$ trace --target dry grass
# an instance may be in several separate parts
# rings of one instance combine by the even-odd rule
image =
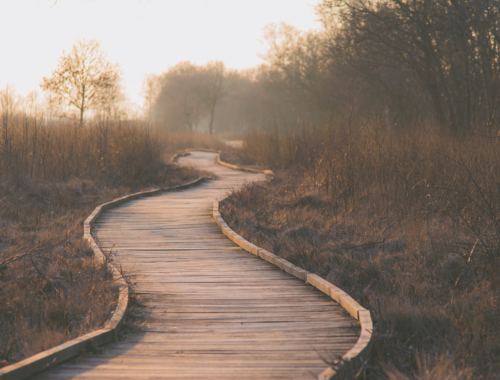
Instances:
[[[102,123],[91,123],[81,128],[77,123],[40,123],[21,115],[16,115],[4,123],[0,143],[0,366],[7,365],[102,326],[114,309],[117,297],[117,292],[106,266],[96,265],[92,252],[83,239],[83,221],[92,212],[96,205],[128,193],[156,187],[172,186],[195,179],[200,175],[198,171],[165,164],[161,161],[162,149],[154,132],[134,122]],[[134,306],[127,315],[135,319],[140,314]],[[130,305],[135,306],[138,302],[135,297]]]
[[[230,226],[247,239],[328,280],[346,291],[372,312],[375,323],[375,346],[370,360],[356,378],[423,379],[455,379],[498,378],[500,371],[500,185],[499,139],[481,135],[455,136],[425,128],[412,131],[392,131],[376,125],[352,130],[336,128],[309,130],[286,134],[253,134],[248,136],[246,148],[241,152],[242,159],[275,169],[279,174],[269,183],[248,186],[232,195],[221,207],[223,216]]]

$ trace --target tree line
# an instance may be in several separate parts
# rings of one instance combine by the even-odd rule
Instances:
[[[316,30],[303,31],[286,24],[269,24],[264,31],[265,52],[261,56],[265,63],[255,68],[237,71],[228,69],[220,60],[203,65],[181,62],[159,75],[148,75],[144,80],[143,89],[145,118],[174,130],[212,132],[278,129],[292,129],[303,126],[320,126],[339,122],[347,126],[375,120],[393,128],[406,128],[416,124],[444,125],[454,131],[467,131],[484,126],[496,129],[500,111],[500,0],[320,0],[315,9],[322,26]],[[108,60],[97,40],[80,40],[67,52],[63,53],[55,70],[41,82],[43,97],[36,91],[20,101],[8,86],[0,92],[1,123],[5,129],[15,107],[43,109],[45,117],[62,116],[78,118],[81,124],[87,115],[104,119],[128,117],[131,108],[123,94],[122,73],[119,65]]]
[[[186,129],[192,132],[196,130],[202,118],[206,117],[208,133],[212,134],[214,130],[215,111],[220,102],[228,97],[235,87],[235,73],[227,69],[221,61],[213,61],[204,66],[197,66],[187,62],[181,62],[170,69],[161,76],[150,75],[145,78],[143,94],[145,98],[150,120],[154,112],[155,119],[160,119],[171,128]]]
[[[293,128],[304,125],[324,125],[340,119],[347,125],[365,120],[377,120],[395,128],[427,123],[446,126],[455,131],[467,131],[480,126],[496,127],[500,108],[500,47],[500,0],[321,0],[316,6],[316,13],[322,25],[318,30],[302,31],[285,24],[269,24],[264,31],[266,50],[262,57],[265,63],[253,69],[240,71],[227,70],[219,61],[200,67],[184,61],[155,78],[156,96],[150,99],[150,117],[172,128],[193,130],[203,124],[207,130],[243,130],[251,128]],[[214,95],[215,83],[219,84],[219,96]]]

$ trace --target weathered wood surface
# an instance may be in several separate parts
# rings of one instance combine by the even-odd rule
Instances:
[[[134,273],[135,291],[147,297],[151,309],[143,332],[132,334],[125,340],[109,345],[101,354],[92,354],[39,375],[36,379],[236,379],[313,379],[327,367],[323,359],[345,354],[358,340],[353,327],[359,324],[338,305],[320,291],[241,249],[223,235],[211,215],[212,201],[225,197],[230,189],[239,187],[246,182],[263,179],[263,175],[233,170],[214,164],[215,153],[196,152],[179,160],[179,164],[195,166],[215,173],[218,179],[188,190],[132,201],[118,208],[104,212],[96,223],[94,233],[103,249],[112,250],[123,271]]]

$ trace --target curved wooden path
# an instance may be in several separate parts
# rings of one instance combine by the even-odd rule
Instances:
[[[218,179],[188,190],[133,201],[104,213],[95,225],[94,235],[103,249],[115,251],[116,263],[126,271],[134,273],[135,290],[147,297],[152,308],[143,332],[131,334],[124,340],[109,345],[99,354],[92,354],[38,375],[36,379],[314,379],[327,366],[322,359],[345,354],[358,341],[352,325],[359,324],[323,293],[238,247],[223,235],[211,215],[212,202],[216,199],[223,199],[230,189],[241,186],[245,182],[264,179],[263,175],[233,170],[214,164],[215,153],[195,152],[178,160],[180,164],[195,166],[215,173]]]

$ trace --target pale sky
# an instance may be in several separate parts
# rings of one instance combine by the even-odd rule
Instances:
[[[13,84],[17,92],[23,96],[35,89],[39,90],[39,83],[44,76],[49,76],[56,66],[63,49],[69,50],[75,41],[81,38],[95,38],[100,40],[111,61],[120,63],[125,81],[127,96],[133,101],[141,104],[140,91],[144,75],[150,73],[160,74],[178,62],[188,60],[197,64],[203,64],[211,60],[221,60],[230,68],[238,69],[254,67],[263,61],[256,55],[265,51],[261,42],[263,29],[267,23],[283,21],[304,30],[318,27],[313,7],[318,0],[56,0],[0,0],[0,47],[0,88],[4,88],[6,84]]]

